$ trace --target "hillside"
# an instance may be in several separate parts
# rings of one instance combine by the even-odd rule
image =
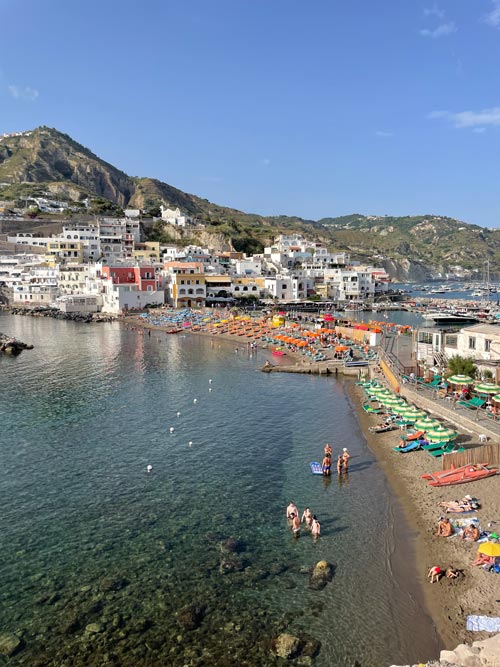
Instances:
[[[359,214],[321,219],[317,221],[285,216],[269,217],[247,213],[211,202],[153,178],[131,177],[100,158],[67,135],[49,127],[41,127],[17,136],[0,137],[0,199],[13,201],[21,208],[33,197],[51,195],[67,203],[74,212],[85,211],[83,200],[90,200],[90,214],[120,214],[123,208],[140,208],[154,216],[161,204],[180,209],[205,224],[207,233],[225,237],[235,248],[249,252],[258,252],[278,234],[295,231],[320,240],[333,249],[348,251],[352,258],[384,265],[395,278],[421,280],[448,274],[480,276],[485,260],[489,259],[492,273],[498,273],[500,265],[500,231],[483,228],[443,216],[429,215],[408,217],[370,216]],[[173,230],[157,222],[153,228],[153,236],[161,240],[173,239]],[[184,242],[196,241],[196,235],[190,231],[181,233]]]

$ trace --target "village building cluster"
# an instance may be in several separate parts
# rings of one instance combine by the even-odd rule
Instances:
[[[7,237],[10,253],[0,254],[0,301],[13,305],[56,307],[64,312],[90,313],[99,311],[115,314],[166,304],[176,308],[227,305],[245,298],[268,299],[278,302],[297,302],[312,298],[338,303],[361,300],[368,301],[386,293],[390,288],[390,278],[384,269],[352,262],[346,252],[332,252],[324,244],[306,239],[300,234],[280,235],[263,253],[251,255],[232,251],[223,252],[193,245],[185,246],[144,240],[140,217],[131,211],[122,219],[101,217],[91,222],[67,222],[59,235],[45,237],[22,233]],[[167,225],[183,226],[191,222],[180,210],[162,207],[162,218]]]

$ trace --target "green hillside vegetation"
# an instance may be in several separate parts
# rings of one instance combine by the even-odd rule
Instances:
[[[399,217],[383,216],[368,216],[356,213],[338,217],[328,217],[316,221],[290,216],[265,216],[244,212],[214,203],[153,178],[130,176],[100,158],[67,135],[49,127],[41,127],[20,136],[0,138],[0,199],[12,201],[19,209],[28,204],[31,197],[50,196],[83,212],[83,200],[90,198],[90,214],[121,215],[124,208],[141,208],[147,215],[159,217],[161,205],[179,209],[205,226],[205,231],[222,235],[237,249],[247,252],[259,252],[279,234],[296,232],[321,241],[333,250],[349,252],[353,259],[383,264],[410,261],[432,270],[437,267],[440,271],[449,272],[456,266],[481,272],[485,261],[490,260],[492,271],[497,272],[500,265],[500,231],[483,228],[443,216],[429,215]],[[197,234],[193,229],[180,233],[157,221],[152,228],[151,237],[166,242],[196,242]]]

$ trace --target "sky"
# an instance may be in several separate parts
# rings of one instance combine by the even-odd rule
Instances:
[[[310,219],[357,213],[376,215],[412,215],[430,213],[449,216],[487,227],[500,227],[500,0],[224,0],[84,0],[0,0],[0,134],[46,125],[61,130],[130,175],[153,177],[219,204],[265,215],[296,215]]]

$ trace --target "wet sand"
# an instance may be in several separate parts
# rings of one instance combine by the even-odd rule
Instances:
[[[426,604],[443,644],[443,648],[453,649],[459,643],[476,641],[488,637],[489,633],[466,631],[466,617],[470,614],[497,616],[500,610],[500,592],[496,576],[470,564],[476,558],[477,544],[465,541],[458,536],[443,538],[435,535],[439,517],[446,514],[444,508],[439,507],[439,502],[461,498],[468,494],[479,499],[482,508],[473,514],[448,514],[450,519],[478,516],[482,530],[487,529],[488,523],[498,521],[492,529],[500,529],[500,484],[497,476],[473,483],[441,488],[430,487],[420,475],[441,469],[441,461],[421,451],[404,454],[392,451],[399,444],[401,432],[397,430],[380,434],[372,434],[367,428],[376,424],[378,417],[366,413],[361,407],[366,397],[362,387],[352,385],[349,392],[367,443],[378,459],[392,488],[400,500],[408,522],[413,526],[416,532],[415,543],[419,581],[424,591]],[[438,584],[430,584],[427,578],[428,568],[439,565],[443,570],[450,566],[463,570],[464,576],[456,580],[442,578]]]

